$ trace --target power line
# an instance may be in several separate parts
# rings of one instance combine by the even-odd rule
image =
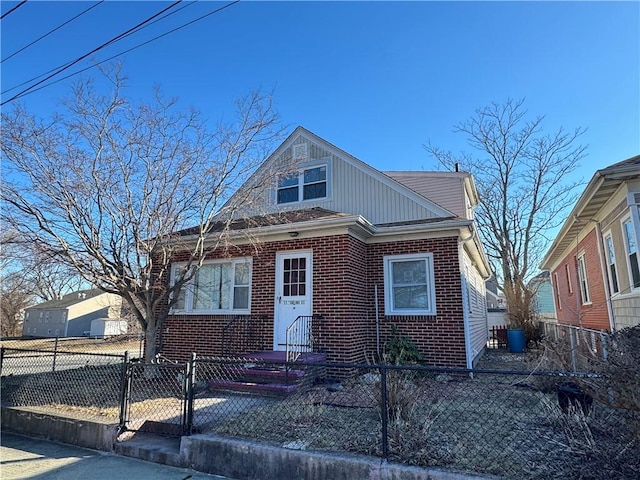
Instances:
[[[10,102],[24,95],[39,85],[59,74],[85,58],[113,43],[119,40],[131,32],[134,31],[163,13],[179,4],[183,0],[178,0],[169,6],[123,33],[118,35],[87,53],[58,69],[53,73],[20,92],[4,102],[0,103],[0,106]]]
[[[6,57],[1,60],[0,63],[2,63],[28,48],[71,22],[89,11],[104,2],[106,0],[100,0],[100,1],[89,7],[57,27],[50,31],[28,44]]]
[[[27,0],[23,0],[18,4],[5,13],[0,16],[0,20],[4,19],[7,16],[22,6],[27,2]]]
[[[43,89],[86,71],[108,61],[130,52],[145,45],[170,34],[205,18],[221,11],[235,4],[240,2],[240,0],[235,0],[204,15],[171,30],[121,52],[101,61],[58,79],[34,89],[28,92],[19,94],[6,102],[2,102],[2,106],[5,103],[29,94]]]
[[[192,5],[198,1],[195,0],[179,8],[141,27],[136,30],[123,35],[119,40],[123,39],[138,32],[143,29],[167,18]],[[71,63],[72,62],[68,62],[53,68],[43,73],[22,82],[10,88],[0,92],[3,95],[22,86],[37,80]],[[58,80],[46,85],[56,84],[59,80]],[[44,87],[38,88],[32,91],[38,91]],[[68,78],[73,75],[68,75],[62,79]],[[84,71],[85,69],[79,71]],[[92,66],[88,68],[94,67]]]

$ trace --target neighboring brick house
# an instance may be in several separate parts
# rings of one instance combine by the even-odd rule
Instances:
[[[640,236],[640,156],[636,156],[597,171],[578,200],[542,262],[541,268],[550,271],[558,323],[602,330],[613,331],[640,323],[640,267],[638,255],[638,247]]]
[[[23,328],[23,336],[44,337],[69,337],[88,336],[91,332],[92,322],[108,319],[119,319],[122,302],[121,297],[95,289],[74,292],[63,296],[59,299],[48,301],[25,309]]]
[[[429,364],[470,367],[480,355],[487,341],[487,316],[484,281],[489,275],[489,266],[477,233],[472,211],[479,201],[472,176],[464,172],[380,172],[299,126],[262,166],[271,168],[283,160],[295,160],[295,172],[279,176],[260,198],[261,214],[250,221],[240,220],[233,226],[234,246],[232,254],[221,252],[210,255],[189,288],[184,289],[163,327],[160,344],[164,356],[184,359],[191,351],[205,356],[266,350],[287,350],[292,342],[285,332],[297,319],[312,318],[312,326],[298,338],[306,338],[331,361],[362,362],[372,358],[389,337],[393,325],[417,345]],[[252,244],[241,229],[249,224],[260,225],[249,228],[260,243]],[[242,324],[244,339],[228,332]],[[172,268],[181,268],[179,257]],[[188,242],[188,230],[182,236]]]

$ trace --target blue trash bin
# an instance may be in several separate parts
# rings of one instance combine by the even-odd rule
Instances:
[[[525,334],[524,329],[513,329],[509,328],[507,332],[507,338],[509,350],[512,353],[521,353],[525,351],[526,347],[526,338]]]

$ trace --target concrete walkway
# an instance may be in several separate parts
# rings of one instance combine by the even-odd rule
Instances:
[[[131,479],[140,480],[232,480],[225,477],[201,473],[190,469],[173,467],[88,449],[2,432],[0,443],[0,479],[5,480],[84,480],[88,479],[97,480]]]

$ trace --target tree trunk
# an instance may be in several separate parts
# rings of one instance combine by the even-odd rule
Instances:
[[[144,360],[145,363],[150,363],[155,360],[157,352],[157,336],[158,332],[157,325],[155,321],[148,321],[146,330],[145,331],[145,337]]]

